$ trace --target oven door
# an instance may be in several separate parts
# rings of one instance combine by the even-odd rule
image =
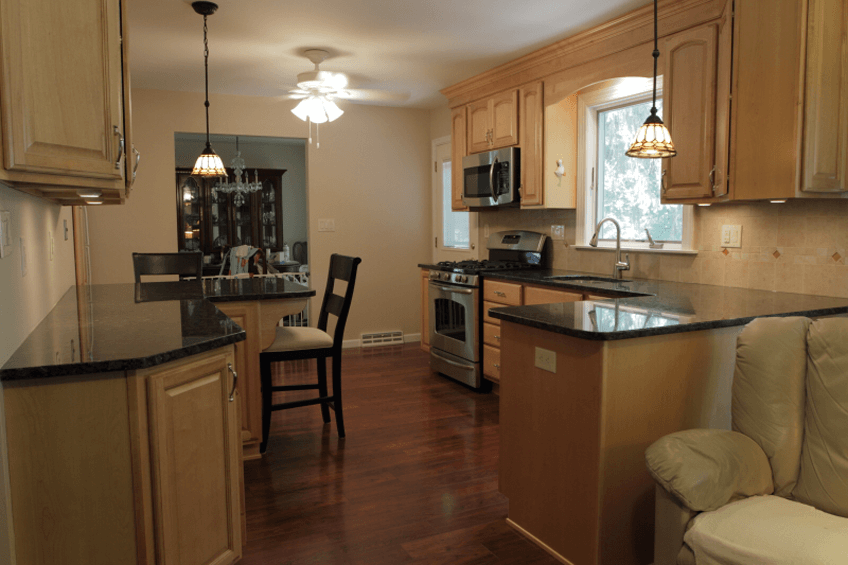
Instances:
[[[429,318],[430,346],[475,363],[479,361],[478,316],[478,288],[458,286],[430,281],[429,286]]]

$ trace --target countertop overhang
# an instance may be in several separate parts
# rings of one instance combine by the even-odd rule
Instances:
[[[315,291],[301,284],[276,278],[252,278],[248,279],[212,279],[201,282],[169,282],[72,286],[51,311],[0,369],[0,381],[9,381],[124,371],[151,367],[245,340],[246,332],[218,309],[215,302],[305,298],[315,295]]]

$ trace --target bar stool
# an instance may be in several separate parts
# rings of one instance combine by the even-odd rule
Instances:
[[[330,258],[329,274],[318,321],[317,328],[301,327],[277,327],[275,341],[260,354],[260,375],[262,394],[262,427],[263,437],[259,453],[265,453],[269,437],[271,411],[320,404],[324,423],[330,422],[329,408],[334,409],[339,438],[345,437],[342,403],[341,374],[341,353],[345,326],[351,304],[357,271],[361,259],[334,254]],[[307,359],[316,358],[318,382],[313,384],[272,386],[272,363],[289,360]],[[278,391],[311,390],[318,389],[319,397],[276,404],[272,404],[272,393]],[[328,394],[326,367],[327,357],[332,357],[332,395]],[[344,297],[333,293],[336,280],[347,281]],[[333,335],[327,334],[327,324],[330,313],[337,317]]]

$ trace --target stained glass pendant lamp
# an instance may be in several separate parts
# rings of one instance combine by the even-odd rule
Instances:
[[[207,23],[207,16],[212,15],[217,10],[218,5],[212,2],[204,1],[194,1],[192,7],[196,13],[203,15],[204,23],[203,29],[204,37],[205,94],[206,122],[206,146],[198,158],[192,171],[192,175],[204,177],[218,177],[226,175],[226,171],[223,163],[221,159],[211,147],[209,135],[209,107],[208,82],[208,56]]]
[[[637,132],[636,139],[626,153],[628,157],[643,158],[653,158],[674,157],[677,153],[672,141],[670,133],[657,113],[656,101],[657,85],[657,60],[659,56],[657,22],[657,6],[658,0],[654,0],[654,45],[653,56],[654,60],[653,83],[653,101],[650,115]]]

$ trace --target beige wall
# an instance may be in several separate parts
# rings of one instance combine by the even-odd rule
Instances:
[[[446,102],[445,105],[430,111],[430,139],[438,139],[444,137],[449,137],[451,134],[451,111]]]
[[[783,204],[759,203],[737,203],[695,208],[694,218],[698,254],[694,256],[640,253],[631,253],[632,272],[628,274],[634,277],[840,297],[848,297],[848,266],[845,261],[848,250],[848,200],[792,200]],[[506,229],[526,229],[549,234],[552,224],[566,224],[567,242],[554,242],[553,267],[599,273],[610,273],[613,259],[611,251],[578,250],[565,244],[575,242],[575,211],[559,211],[508,210],[481,213],[481,245],[485,232]],[[742,248],[725,250],[719,245],[720,229],[723,224],[742,224]]]
[[[392,108],[347,104],[342,118],[320,127],[320,148],[307,146],[307,178],[310,252],[313,288],[322,294],[330,255],[335,252],[360,256],[363,260],[345,337],[357,340],[363,332],[401,330],[406,334],[418,334],[420,322],[420,283],[416,264],[427,259],[430,224],[430,113],[425,110]],[[197,93],[133,90],[134,143],[143,156],[135,188],[126,205],[91,210],[91,226],[93,283],[132,282],[131,251],[175,251],[177,246],[174,174],[174,133],[204,131],[203,97]],[[210,118],[213,133],[306,138],[306,124],[290,114],[291,102],[259,97],[211,95]],[[317,232],[317,219],[335,219],[335,232]],[[321,301],[313,300],[313,311]]]

